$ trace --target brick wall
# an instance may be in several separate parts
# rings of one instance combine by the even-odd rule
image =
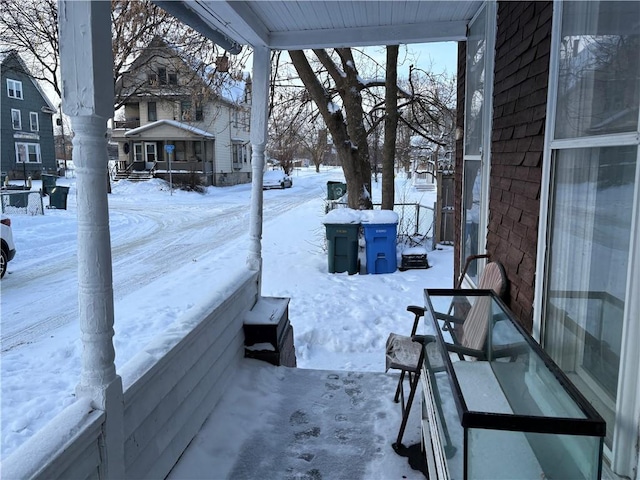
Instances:
[[[489,214],[487,249],[493,258],[503,263],[510,282],[509,305],[522,324],[530,331],[532,326],[535,271],[542,167],[551,37],[552,2],[499,2],[494,79]]]

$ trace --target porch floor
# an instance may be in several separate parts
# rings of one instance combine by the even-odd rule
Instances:
[[[392,401],[398,375],[381,373],[313,370],[272,366],[257,360],[243,359],[239,372],[221,401],[169,475],[168,479],[323,479],[425,479],[424,474],[410,467],[408,459],[395,453],[391,446],[396,437],[401,418],[400,406]],[[417,397],[403,443],[408,446],[420,443],[419,419],[420,404]]]

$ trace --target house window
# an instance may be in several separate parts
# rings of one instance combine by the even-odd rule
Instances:
[[[171,85],[178,85],[177,74],[178,73],[169,73],[168,76],[168,84]]]
[[[158,68],[158,74],[159,84],[162,85],[166,85],[167,83],[167,72],[166,68],[163,67],[159,67],[161,68]]]
[[[202,157],[203,147],[203,143],[201,142],[194,142],[193,145],[194,151],[194,155],[198,161],[202,161],[203,155]]]
[[[234,168],[238,169],[242,168],[242,164],[246,163],[247,155],[247,146],[242,143],[232,143],[232,160]]]
[[[637,439],[629,425],[636,413],[633,403],[639,383],[636,354],[640,339],[636,313],[629,306],[633,294],[640,291],[638,248],[638,199],[640,194],[640,142],[637,135],[640,100],[640,65],[637,51],[640,35],[628,18],[640,18],[640,2],[563,2],[554,18],[552,71],[546,131],[551,133],[550,149],[545,154],[545,163],[549,166],[543,179],[550,186],[541,199],[541,205],[549,205],[541,214],[540,238],[545,239],[544,274],[536,287],[537,302],[535,323],[545,349],[606,421],[605,452],[618,475],[633,476],[627,451]]]
[[[148,121],[150,122],[157,121],[157,117],[156,102],[149,102],[147,103],[148,115]]]
[[[157,86],[158,84],[158,77],[156,73],[148,73],[147,78],[148,84],[151,86]]]
[[[182,102],[181,103],[181,120],[184,121],[190,121],[192,120],[191,107],[191,102],[189,101],[184,101]]]
[[[250,111],[246,111],[246,109],[243,113],[243,118],[244,130],[246,131],[250,131]]]
[[[38,112],[30,112],[30,130],[36,132],[34,131],[39,131],[39,117]]]
[[[203,119],[203,108],[201,102],[196,102],[195,105],[195,120],[198,121],[202,121]]]
[[[19,163],[41,163],[40,145],[35,143],[29,143],[15,142],[16,162]]]
[[[22,82],[17,80],[7,79],[7,93],[8,97],[22,100],[23,98]]]
[[[173,143],[175,147],[173,155],[173,160],[178,161],[187,161],[187,142],[183,141],[174,141]]]
[[[17,109],[11,109],[11,112],[12,126],[14,130],[20,130],[22,129],[21,118],[21,111]]]
[[[488,183],[490,160],[489,154],[491,119],[491,98],[492,92],[490,74],[493,70],[493,48],[495,32],[495,4],[490,3],[485,5],[479,14],[471,23],[467,43],[464,137],[463,190],[462,230],[463,240],[461,246],[461,266],[468,256],[484,253],[486,242],[486,227],[488,218]],[[476,283],[480,273],[477,268],[477,262],[472,262],[467,272],[470,280]]]

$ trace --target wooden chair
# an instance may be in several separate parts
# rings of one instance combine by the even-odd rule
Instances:
[[[394,398],[395,403],[401,402],[402,420],[396,441],[393,445],[395,450],[400,447],[419,381],[422,365],[425,360],[430,368],[438,368],[442,362],[435,351],[429,346],[434,344],[435,338],[431,336],[416,335],[418,326],[425,313],[425,308],[411,305],[406,309],[415,315],[410,336],[391,333],[386,341],[386,370],[393,369],[401,370]],[[471,306],[463,321],[451,315],[452,306],[447,314],[442,314],[438,317],[445,321],[446,328],[452,334],[453,344],[447,344],[447,350],[458,354],[463,361],[466,355],[480,360],[485,359],[484,347],[489,327],[489,299],[479,298]],[[478,285],[478,289],[492,289],[499,297],[504,297],[507,291],[508,283],[504,269],[499,262],[489,262],[484,269]],[[463,273],[454,288],[459,289],[470,262],[479,258],[488,258],[488,255],[477,255],[467,259]],[[405,376],[409,379],[410,392],[405,402],[404,384]]]

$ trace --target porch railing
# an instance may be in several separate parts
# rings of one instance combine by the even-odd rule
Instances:
[[[114,121],[114,128],[117,129],[131,129],[140,127],[140,122],[139,118],[134,120]]]
[[[123,416],[120,420],[122,428],[122,437],[113,429],[111,438],[105,433],[104,424],[108,412],[96,410],[89,398],[80,398],[55,417],[41,430],[5,458],[0,465],[3,478],[49,479],[54,478],[98,478],[97,473],[103,471],[109,448],[123,449],[125,478],[165,478],[223,395],[244,355],[243,320],[259,298],[257,273],[246,270],[228,279],[228,295],[213,294],[189,315],[181,319],[141,349],[139,353],[119,369],[123,387]]]

